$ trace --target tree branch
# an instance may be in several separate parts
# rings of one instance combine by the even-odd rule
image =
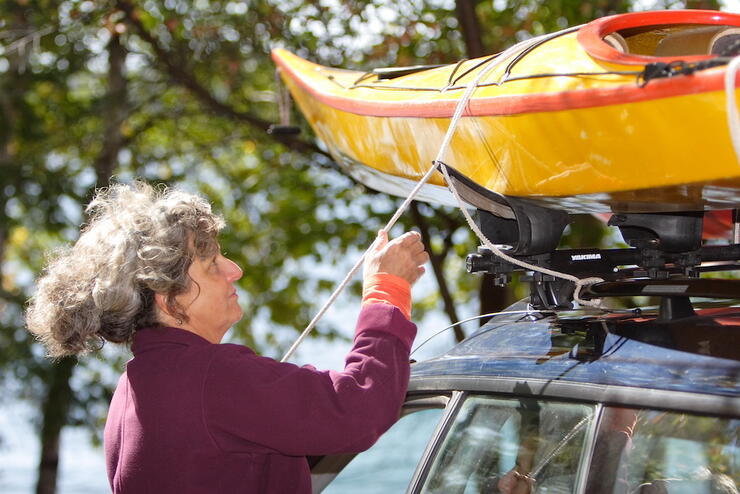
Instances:
[[[470,58],[477,58],[485,55],[482,39],[480,25],[478,18],[475,11],[475,5],[478,0],[456,0],[456,8],[457,16],[466,47],[467,56]]]
[[[150,45],[157,59],[164,67],[174,82],[190,91],[199,101],[215,113],[237,121],[244,122],[266,133],[271,123],[247,112],[240,111],[214,97],[191,73],[186,70],[184,61],[175,59],[176,57],[163,47],[153,35],[149,33],[142,23],[132,4],[127,0],[117,0],[117,6],[124,14],[130,25],[134,27],[137,33],[144,41]],[[307,153],[316,153],[331,157],[322,150],[314,143],[310,143],[291,136],[272,136],[275,140],[295,151]]]

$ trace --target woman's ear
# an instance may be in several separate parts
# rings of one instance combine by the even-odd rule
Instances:
[[[154,298],[157,314],[157,319],[161,322],[169,325],[176,320],[169,312],[166,301],[165,300],[165,296],[159,293],[155,293]]]

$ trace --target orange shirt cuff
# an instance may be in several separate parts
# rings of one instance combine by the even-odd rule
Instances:
[[[388,273],[377,273],[364,280],[362,304],[377,303],[386,303],[395,306],[403,313],[406,318],[410,320],[412,302],[411,297],[411,286],[405,279]]]

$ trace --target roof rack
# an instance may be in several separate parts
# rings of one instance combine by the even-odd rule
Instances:
[[[740,270],[740,241],[731,244],[702,246],[703,212],[615,213],[607,225],[617,227],[629,248],[615,249],[557,249],[570,215],[565,211],[547,208],[528,200],[494,194],[448,167],[452,178],[466,201],[478,208],[477,222],[484,235],[494,243],[508,246],[507,254],[526,263],[584,278],[597,276],[607,281],[593,285],[584,293],[592,297],[627,295],[651,295],[673,300],[666,308],[666,318],[690,313],[689,297],[698,296],[725,298],[740,298],[740,280],[698,280],[701,272]],[[510,282],[514,272],[526,272],[522,280],[530,282],[531,305],[538,309],[572,309],[574,283],[538,272],[530,272],[495,255],[486,247],[479,247],[478,252],[467,256],[466,266],[469,273],[492,273],[495,285],[502,286]],[[736,230],[740,225],[740,215],[736,209],[734,216]],[[670,310],[679,303],[685,307],[681,310]],[[677,286],[687,287],[679,294]],[[676,286],[674,280],[686,280]]]

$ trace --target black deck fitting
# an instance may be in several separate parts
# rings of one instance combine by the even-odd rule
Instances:
[[[618,227],[626,243],[634,247],[653,247],[665,252],[685,252],[699,249],[701,244],[703,221],[703,212],[678,212],[674,213],[641,213],[613,214],[607,225]]]

